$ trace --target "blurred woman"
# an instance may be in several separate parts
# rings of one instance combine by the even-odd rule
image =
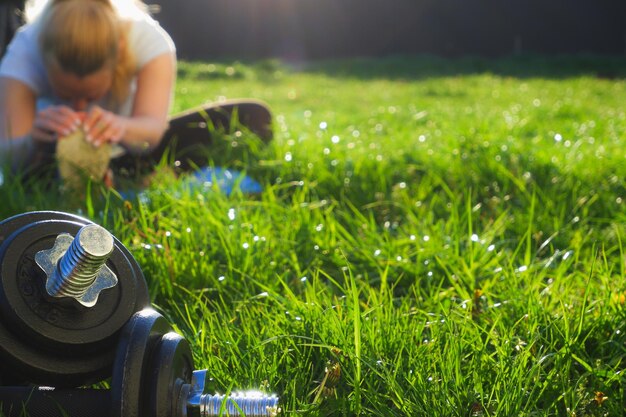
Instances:
[[[50,154],[57,140],[70,134],[78,128],[84,129],[86,138],[96,146],[106,142],[118,143],[128,150],[137,152],[155,147],[167,128],[167,119],[175,77],[176,58],[174,45],[170,37],[146,12],[141,4],[130,1],[114,3],[110,0],[49,0],[34,20],[18,31],[0,65],[0,120],[1,150],[5,157],[9,156],[13,165],[27,169]]]
[[[268,138],[271,117],[264,105],[254,102],[235,102],[188,112],[176,118],[168,119],[173,93],[176,70],[175,46],[170,37],[148,13],[144,4],[133,0],[48,0],[41,3],[35,16],[17,32],[0,64],[0,155],[16,169],[27,171],[53,161],[56,143],[79,129],[83,129],[86,140],[97,147],[110,142],[127,155],[119,165],[129,167],[139,154],[140,159],[154,161],[164,154],[169,144],[175,136],[180,148],[200,143],[209,144],[207,130],[189,130],[198,124],[200,118],[215,120],[216,124],[227,125],[235,108],[240,118],[248,120],[252,130]]]

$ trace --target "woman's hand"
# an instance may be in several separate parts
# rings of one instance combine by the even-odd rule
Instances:
[[[72,133],[81,125],[82,121],[81,115],[70,108],[66,106],[50,106],[39,112],[35,115],[35,119],[33,123],[32,134],[33,139],[40,142],[55,142],[58,138],[66,136]]]
[[[83,126],[86,134],[87,140],[95,146],[99,146],[105,143],[119,143],[123,138],[126,131],[125,119],[117,115],[98,106],[93,106],[87,113],[84,119]]]

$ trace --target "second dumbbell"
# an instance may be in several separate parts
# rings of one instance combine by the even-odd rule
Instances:
[[[208,377],[207,370],[193,370],[193,357],[187,341],[181,336],[173,331],[163,316],[151,309],[145,309],[135,314],[123,330],[117,352],[111,382],[111,389],[54,389],[47,387],[0,387],[0,414],[6,417],[19,417],[24,411],[31,417],[78,417],[86,415],[93,417],[204,417],[223,415],[257,417],[269,417],[278,415],[278,397],[255,392],[236,393],[229,396],[205,393],[205,382]]]

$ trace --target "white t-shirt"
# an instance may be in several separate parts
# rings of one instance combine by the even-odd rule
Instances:
[[[68,104],[55,95],[49,83],[38,40],[40,31],[39,20],[21,27],[11,42],[4,57],[0,63],[0,76],[18,80],[29,86],[37,96],[37,110],[53,105]],[[136,62],[138,71],[147,63],[154,58],[164,53],[175,53],[175,47],[171,38],[155,20],[147,14],[143,13],[130,19],[131,25],[128,40],[128,44]],[[126,101],[117,108],[111,108],[106,97],[95,104],[121,115],[130,117],[136,89],[136,79],[132,79],[129,96]]]

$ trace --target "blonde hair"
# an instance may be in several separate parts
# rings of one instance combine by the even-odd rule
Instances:
[[[129,23],[120,18],[110,0],[50,0],[40,17],[41,28],[39,41],[45,64],[48,68],[55,64],[62,70],[82,78],[108,66],[113,70],[113,78],[110,94],[113,106],[121,104],[128,95],[130,83],[136,71],[136,64],[131,52],[127,46]]]

